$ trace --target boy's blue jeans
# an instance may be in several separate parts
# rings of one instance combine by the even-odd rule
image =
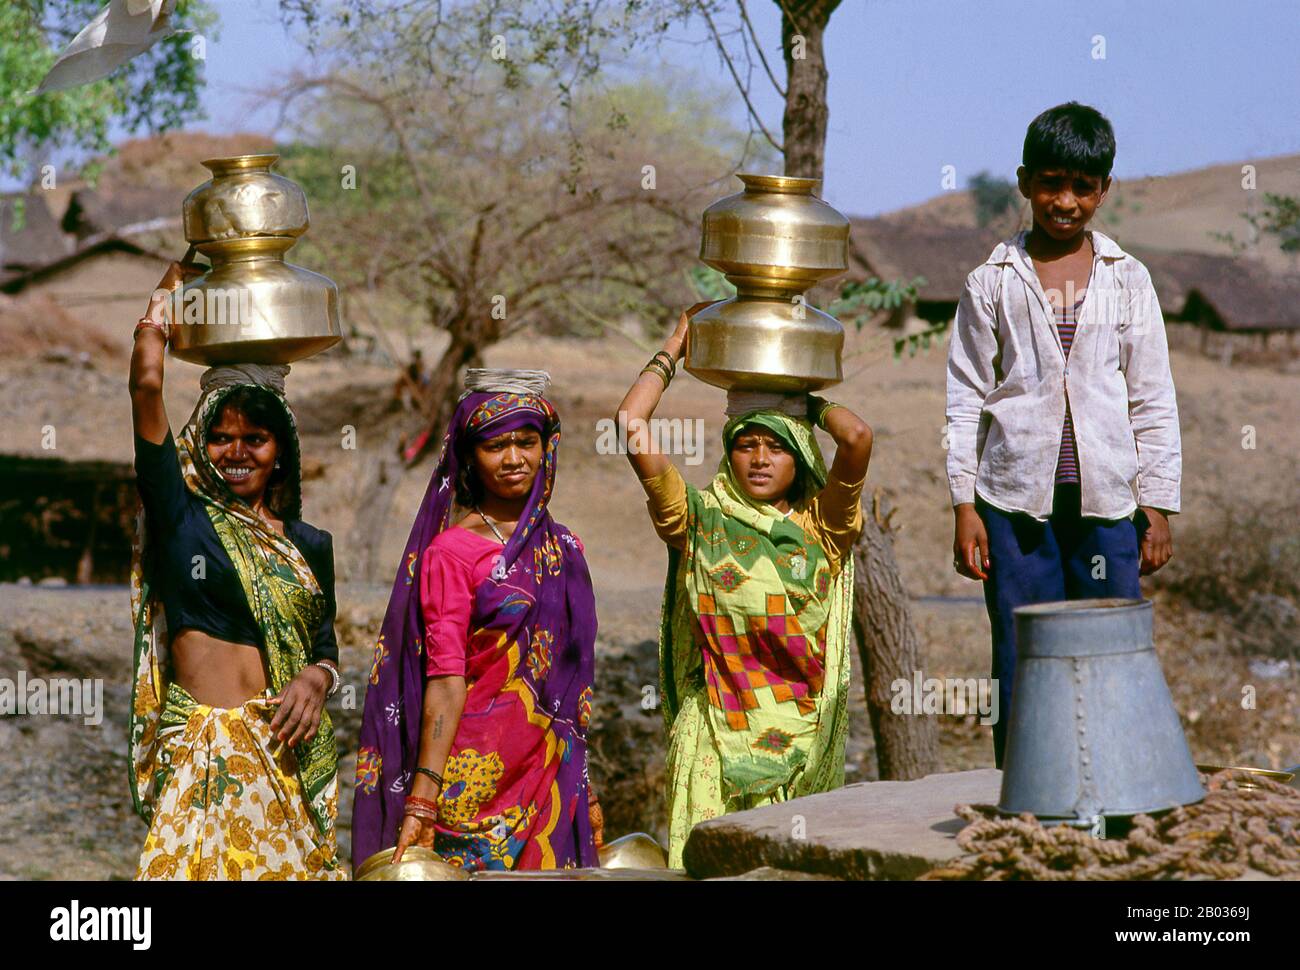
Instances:
[[[991,567],[983,589],[992,632],[992,677],[999,682],[999,716],[993,727],[996,766],[1002,768],[1017,656],[1013,610],[1024,605],[1065,600],[1108,597],[1139,598],[1139,530],[1146,531],[1146,517],[1139,511],[1134,520],[1085,518],[1080,516],[1080,493],[1078,484],[1062,484],[1055,487],[1052,512],[1047,522],[1039,522],[1026,513],[1001,511],[977,496],[975,505],[988,533]]]

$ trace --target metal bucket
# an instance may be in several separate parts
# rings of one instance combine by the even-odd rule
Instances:
[[[1019,608],[1015,612],[1017,660],[999,809],[1011,813],[1029,812],[1042,818],[1086,820],[1160,811],[1199,801],[1205,795],[1153,646],[1151,603],[1144,600],[1096,599],[1049,603]]]

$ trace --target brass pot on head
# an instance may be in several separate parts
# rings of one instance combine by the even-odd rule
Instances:
[[[285,262],[284,254],[309,227],[306,196],[297,184],[269,170],[279,155],[259,154],[210,159],[202,163],[214,176],[189,194],[182,205],[185,237],[212,261],[211,271],[184,286],[173,307],[172,353],[183,359],[209,365],[232,363],[289,363],[321,352],[341,340],[337,287],[329,278]]]
[[[832,316],[807,304],[802,294],[819,281],[835,277],[847,270],[848,219],[814,195],[822,183],[819,179],[739,174],[745,190],[714,203],[704,213],[700,260],[723,273],[737,289],[737,296],[696,313],[690,325],[685,368],[703,381],[726,389],[791,393],[821,389],[842,380],[843,328]]]

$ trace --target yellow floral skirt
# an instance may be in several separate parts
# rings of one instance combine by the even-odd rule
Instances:
[[[327,837],[320,833],[313,821],[301,787],[293,750],[276,740],[269,727],[275,708],[261,695],[236,708],[221,709],[199,704],[175,683],[169,685],[164,721],[176,725],[160,731],[157,800],[135,878],[142,880],[340,880],[348,878],[337,860],[337,849],[332,827]],[[337,811],[337,791],[331,788],[327,801],[331,819]]]

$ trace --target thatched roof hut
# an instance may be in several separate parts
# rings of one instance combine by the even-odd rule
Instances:
[[[61,231],[58,220],[50,210],[45,193],[36,188],[23,192],[0,194],[0,284],[35,267],[41,266],[63,257],[73,249],[73,240]]]

